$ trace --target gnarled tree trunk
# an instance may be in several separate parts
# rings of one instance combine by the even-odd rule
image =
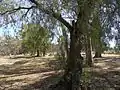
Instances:
[[[70,49],[69,56],[67,62],[67,68],[65,72],[65,78],[67,79],[66,82],[67,80],[67,85],[66,90],[79,90],[80,86],[80,80],[82,72],[82,64],[83,58],[82,58],[80,53],[82,48],[82,45],[80,41],[80,37],[81,37],[78,29],[76,25],[75,26],[75,21],[73,24],[73,29],[70,33],[70,38],[71,42],[70,43]]]
[[[53,86],[51,90],[80,90],[80,89],[81,81],[80,83],[82,72],[82,65],[83,59],[80,53],[82,48],[81,40],[81,36],[79,32],[80,31],[77,27],[77,24],[76,26],[74,21],[73,24],[73,30],[70,31],[70,48],[68,58],[66,62],[65,75],[64,73],[63,80],[60,81],[57,85]],[[57,88],[55,87],[59,87],[59,89]],[[53,89],[54,88],[56,89]]]

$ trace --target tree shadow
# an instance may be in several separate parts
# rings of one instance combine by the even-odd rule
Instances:
[[[44,59],[39,58],[41,59],[37,58],[36,60],[32,59],[26,60],[27,59],[22,59],[18,61],[16,59],[16,62],[12,64],[6,65],[8,64],[0,65],[0,82],[3,82],[3,84],[0,85],[4,85],[4,83],[9,84],[7,85],[10,86],[5,88],[8,88],[13,87],[9,85],[13,85],[14,82],[19,82],[16,80],[9,80],[9,81],[6,79],[12,78],[13,78],[13,79],[17,77],[18,81],[23,75],[23,77],[30,78],[30,77],[32,78],[31,76],[41,77],[44,79],[40,79],[40,81],[36,81],[36,83],[34,84],[27,85],[23,87],[24,88],[19,90],[35,90],[33,89],[28,88],[30,87],[37,88],[37,86],[34,86],[39,84],[39,82],[42,82],[40,83],[40,87],[47,81],[53,83],[58,80],[55,80],[58,79],[59,78],[55,78],[59,76],[60,75],[56,75],[57,73],[57,71],[61,70],[61,66],[63,65],[59,64],[62,62],[58,60],[47,59],[47,61],[44,57]],[[42,87],[42,89],[40,90],[44,90],[43,87]],[[52,78],[54,79],[56,79],[54,80],[52,80]],[[45,78],[43,78],[44,76]],[[14,90],[13,88],[12,90]],[[54,82],[51,82],[52,81]]]
[[[10,55],[9,59],[22,59],[20,58],[27,59],[34,58],[34,56],[30,56],[20,55],[22,56],[15,55],[17,56],[13,56],[11,57]]]
[[[93,89],[96,90],[120,90],[120,72],[118,71],[111,71],[103,73],[102,74],[100,70],[100,72],[92,71],[91,73],[90,71],[91,77],[91,81],[90,79],[91,83],[90,81],[89,85],[91,88],[91,90]]]
[[[13,64],[9,65],[0,65],[0,82],[2,82],[8,84],[12,84],[12,86],[14,82],[18,82],[21,81],[19,78],[20,77],[24,76],[29,79],[33,78],[33,76],[36,76],[36,80],[32,80],[36,82],[25,84],[27,85],[22,85],[20,90],[36,90],[34,89],[43,90],[49,90],[48,88],[51,84],[55,84],[56,83],[60,80],[63,73],[62,69],[63,70],[65,65],[65,61],[61,60],[55,60],[43,58],[38,58],[34,60],[34,59],[27,60],[25,59],[17,61]],[[102,58],[104,59],[99,59],[97,63],[96,61],[95,64],[100,63],[104,63],[104,67],[98,65],[93,67],[92,66],[93,70],[89,72],[91,81],[89,84],[90,87],[93,88],[97,88],[93,90],[111,90],[109,89],[111,88],[115,88],[116,90],[120,90],[117,88],[120,88],[120,72],[116,69],[120,67],[118,63],[120,60],[120,58]],[[19,77],[16,79],[14,81],[14,79],[10,81],[5,79],[12,78],[16,78],[14,77]],[[103,68],[107,66],[110,66],[106,69]],[[98,71],[94,70],[97,69],[98,69]],[[3,85],[2,83],[1,85]],[[13,88],[12,90],[14,90]],[[92,90],[94,89],[90,89]],[[59,71],[61,72],[58,72]],[[4,76],[1,76],[2,75]],[[17,80],[18,78],[18,81]],[[102,89],[99,89],[100,88]]]
[[[50,61],[47,63],[49,67],[50,67],[54,70],[63,70],[65,67],[65,61],[63,60],[54,60]]]
[[[0,79],[0,90],[14,90],[16,88],[18,90],[17,88],[20,87],[21,83],[20,82],[24,81],[21,79],[16,79],[14,80],[7,80],[1,81]]]
[[[44,78],[40,80],[35,82],[35,83],[27,85],[22,87],[23,90],[31,90],[29,89],[36,90],[50,90],[48,89],[50,85],[56,84],[60,79],[62,75],[61,73],[56,73],[58,72],[51,74],[46,74]]]
[[[101,61],[105,61],[108,60],[109,61],[113,59],[110,57],[101,57],[99,58],[94,58],[94,62],[97,62],[101,60]]]
[[[63,67],[64,63],[62,61],[58,60],[19,60],[21,61],[16,61],[14,64],[10,65],[0,65],[1,70],[0,68],[0,74],[9,75],[24,75],[38,73],[44,72],[55,71],[63,69]]]
[[[13,64],[14,65],[20,65],[30,62],[27,60],[21,60],[23,61],[18,61]]]
[[[100,59],[99,58],[97,62],[95,62],[95,66],[93,68],[92,66],[92,71],[90,72],[91,78],[91,85],[90,85],[93,89],[98,90],[120,90],[120,58],[118,57],[110,58],[112,57],[105,57],[107,58]]]
[[[1,65],[3,66],[0,66],[1,67],[4,69],[0,70],[0,74],[7,75],[12,75],[12,77],[24,75],[26,75],[38,73],[47,72],[52,71],[52,69],[50,68],[44,68],[37,66],[24,66],[20,65],[22,66],[8,65],[10,66],[6,65]]]
[[[120,58],[106,58],[102,59],[98,59],[97,62],[94,63],[95,67],[94,65],[94,68],[102,68],[108,70],[113,70],[117,71],[115,70],[120,69]],[[97,64],[97,65],[96,66],[96,64]]]

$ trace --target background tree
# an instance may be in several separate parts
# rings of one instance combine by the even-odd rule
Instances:
[[[101,28],[102,30],[101,26],[100,19],[98,15],[96,15],[96,16],[93,20],[92,25],[93,27],[91,35],[92,37],[92,44],[93,48],[95,51],[95,56],[93,57],[99,58],[97,57],[101,57],[101,56],[102,50],[101,52],[102,48],[101,45],[102,47],[102,40],[101,39],[102,35],[102,31]]]
[[[49,31],[46,29],[45,29],[38,24],[27,24],[29,25],[25,25],[24,28],[21,33],[22,37],[22,42],[25,47],[26,47],[27,51],[29,51],[34,54],[37,52],[37,55],[38,57],[41,51],[44,57],[46,53],[46,51],[49,47],[50,42]]]

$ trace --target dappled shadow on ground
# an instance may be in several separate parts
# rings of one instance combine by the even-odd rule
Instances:
[[[34,83],[21,87],[23,89],[28,90],[32,89],[33,90],[35,89],[40,90],[48,90],[49,86],[55,84],[59,81],[61,76],[62,76],[60,72],[58,73],[57,71],[56,73],[48,74],[44,75],[46,76],[41,79],[42,80],[37,81]]]
[[[1,65],[0,66],[0,90],[35,90],[32,88],[36,88],[37,86],[34,85],[38,85],[38,84],[40,81],[43,87],[43,83],[44,79],[46,82],[50,76],[51,78],[55,76],[56,75],[61,72],[60,70],[62,65],[61,64],[60,65],[61,61],[56,60],[52,57],[53,58],[46,57],[48,58],[40,57],[42,58],[38,57],[34,57],[36,58],[30,58],[24,59],[26,58],[12,59],[6,60],[7,63],[8,61],[13,64],[5,64],[5,63]],[[1,61],[2,59],[2,58],[0,59]],[[49,82],[51,80],[50,78]],[[41,86],[38,86],[38,88],[39,87]]]
[[[108,58],[103,58],[96,60],[98,61],[94,63],[94,68],[93,66],[90,73],[91,75],[91,82],[90,86],[94,89],[92,90],[120,90],[120,58],[118,57],[110,58],[112,57],[106,57]]]
[[[120,72],[119,71],[115,71],[105,72],[101,74],[102,73],[98,72],[92,71],[91,74],[91,82],[89,83],[89,87],[90,86],[92,90],[120,90]]]
[[[10,62],[12,64],[5,64],[5,63],[0,65],[0,90],[48,90],[47,88],[52,84],[57,83],[60,79],[63,73],[64,63],[64,61],[60,60],[56,60],[52,57],[37,57],[33,58],[22,58],[12,59],[6,60],[6,62]],[[94,62],[94,66],[91,68],[89,68],[89,74],[91,75],[89,85],[90,88],[91,86],[91,90],[119,90],[120,88],[120,58],[118,57],[106,57],[102,58],[95,58]],[[2,58],[1,59],[2,61]]]
[[[42,58],[38,59],[34,59],[22,60],[17,61],[11,65],[0,65],[1,70],[0,68],[0,74],[9,75],[14,75],[12,74],[17,75],[24,75],[37,73],[46,72],[54,70],[58,70],[61,69],[63,64],[60,63],[62,62],[58,60],[42,59],[44,58],[40,59]]]
[[[32,56],[13,56],[11,57],[10,55],[9,59],[18,59],[25,58],[23,59],[35,58]]]
[[[98,68],[97,67],[102,69],[105,70],[118,70],[119,72],[120,68],[120,58],[116,57],[118,58],[111,58],[107,57],[109,58],[105,58],[95,59],[94,62],[94,68]]]

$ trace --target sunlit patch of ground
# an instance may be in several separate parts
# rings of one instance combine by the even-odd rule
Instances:
[[[60,61],[62,60],[55,60],[53,56],[39,57],[20,56],[8,58],[10,57],[6,56],[8,57],[0,57],[0,90],[47,90],[47,87],[52,84],[58,81],[63,71],[62,69],[63,63]],[[108,55],[102,54],[103,58],[95,58],[94,62],[94,66],[91,68],[89,68],[91,73],[91,87],[95,87],[97,88],[91,90],[95,90],[120,90],[120,59],[119,55],[115,55],[109,54]],[[104,86],[104,89],[103,88]]]
[[[120,54],[102,54],[103,57],[116,57],[120,58]]]
[[[30,86],[31,85],[37,82],[52,76],[58,75],[61,71],[59,70],[55,70],[55,68],[52,64],[52,61],[54,65],[55,59],[52,57],[47,56],[48,57],[37,57],[33,58],[35,57],[28,58],[22,57],[17,58],[13,57],[15,58],[4,57],[0,57],[0,90],[34,90],[34,87]]]

